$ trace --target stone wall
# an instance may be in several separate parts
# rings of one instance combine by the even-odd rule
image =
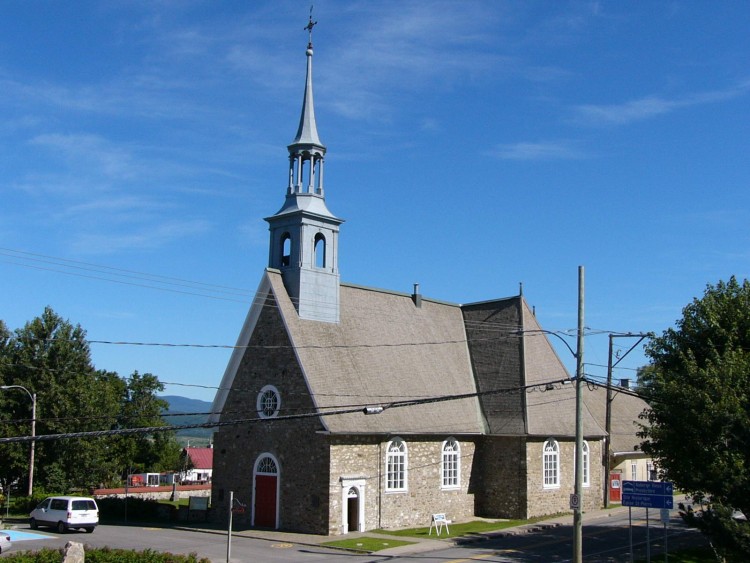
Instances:
[[[167,500],[171,499],[173,491],[173,486],[162,486],[158,487],[136,487],[109,489],[96,489],[92,491],[92,497],[96,499],[103,498],[138,498],[146,500]],[[178,498],[187,498],[192,496],[201,497],[211,497],[211,487],[208,485],[177,485],[176,490]]]
[[[279,463],[279,490],[278,511],[280,528],[311,533],[328,534],[328,455],[327,438],[319,432],[324,429],[318,418],[287,420],[260,419],[256,409],[257,396],[263,387],[270,384],[276,386],[281,398],[280,416],[314,411],[313,403],[273,298],[269,295],[267,302],[273,304],[264,306],[227,398],[221,420],[247,420],[232,426],[224,426],[215,434],[213,496],[214,513],[220,522],[227,519],[229,491],[233,491],[235,498],[247,505],[247,512],[233,516],[238,529],[252,524],[253,474],[256,461],[264,452],[273,455]]]
[[[343,530],[343,489],[355,482],[365,482],[364,500],[365,506],[364,530],[429,526],[432,513],[446,513],[450,520],[459,520],[468,518],[474,515],[474,493],[470,489],[475,448],[474,438],[468,439],[456,438],[460,445],[460,460],[461,466],[460,485],[459,489],[441,489],[441,476],[442,445],[447,436],[443,437],[403,437],[407,447],[407,492],[385,492],[385,478],[386,450],[389,440],[381,440],[375,437],[347,438],[331,437],[331,477],[329,485],[330,534],[340,534]]]
[[[477,494],[476,515],[489,518],[525,518],[527,497],[526,492],[526,452],[525,439],[521,437],[488,436],[483,438],[481,448],[477,455],[475,471],[477,488],[482,494]]]
[[[574,462],[575,448],[575,441],[558,439],[560,450],[560,486],[555,488],[544,488],[543,481],[543,439],[529,439],[527,443],[526,462],[528,469],[527,489],[528,501],[528,518],[546,515],[571,512],[570,505],[570,495],[574,492],[575,484]],[[603,488],[604,484],[602,462],[602,440],[587,440],[590,453],[590,485],[582,489],[584,511],[601,508],[603,501]]]

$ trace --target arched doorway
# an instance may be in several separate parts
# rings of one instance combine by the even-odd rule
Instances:
[[[342,510],[341,531],[345,534],[349,532],[365,531],[365,479],[360,476],[343,476],[340,478],[341,486],[341,502]]]
[[[256,461],[254,472],[253,509],[253,520],[252,525],[260,527],[278,528],[278,502],[279,480],[279,464],[271,454],[265,453],[260,455]]]

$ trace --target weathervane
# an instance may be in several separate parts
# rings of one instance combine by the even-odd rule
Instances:
[[[311,5],[310,10],[309,22],[308,23],[303,29],[308,31],[309,33],[309,46],[311,49],[312,45],[312,32],[313,28],[318,22],[312,20],[312,17],[313,5]]]

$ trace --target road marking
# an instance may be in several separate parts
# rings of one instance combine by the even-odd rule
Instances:
[[[290,543],[279,543],[275,544],[272,544],[271,547],[274,548],[285,549],[292,548],[294,544]]]
[[[37,533],[25,532],[11,529],[7,529],[2,531],[7,534],[8,534],[13,542],[18,541],[50,539],[56,536],[46,535],[41,533]]]

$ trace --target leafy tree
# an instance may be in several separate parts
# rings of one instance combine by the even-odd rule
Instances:
[[[163,391],[164,387],[157,377],[149,373],[140,374],[136,370],[130,377],[126,386],[122,411],[122,426],[127,428],[167,426],[160,414],[169,408],[168,402],[157,397],[155,393]],[[179,465],[180,447],[172,431],[159,431],[152,435],[142,434],[123,437],[120,442],[122,456],[127,462],[128,467],[138,471],[166,471],[176,469]]]
[[[147,426],[159,426],[164,424],[159,416],[166,403],[155,395],[164,388],[154,375],[136,373],[127,381],[114,372],[95,369],[85,331],[78,325],[74,326],[47,307],[42,314],[11,334],[0,324],[0,385],[21,385],[37,395],[37,435],[65,434]],[[118,482],[124,470],[133,462],[148,471],[158,470],[165,465],[178,465],[179,447],[170,432],[149,435],[132,435],[72,437],[37,442],[34,480],[37,487],[56,492],[80,488],[84,489]],[[29,435],[30,405],[25,393],[0,393],[0,435],[10,436]],[[0,444],[0,480],[5,485],[17,481],[24,483],[28,480],[28,443]]]
[[[646,351],[652,364],[641,372],[642,390],[651,408],[644,416],[648,423],[641,434],[644,439],[643,450],[653,456],[663,474],[679,488],[692,495],[696,503],[708,502],[702,519],[690,514],[689,519],[710,536],[716,547],[729,556],[747,552],[748,523],[738,524],[731,519],[731,509],[737,508],[750,517],[750,282],[732,277],[729,281],[707,286],[703,298],[695,299],[683,309],[683,318],[648,345]]]

